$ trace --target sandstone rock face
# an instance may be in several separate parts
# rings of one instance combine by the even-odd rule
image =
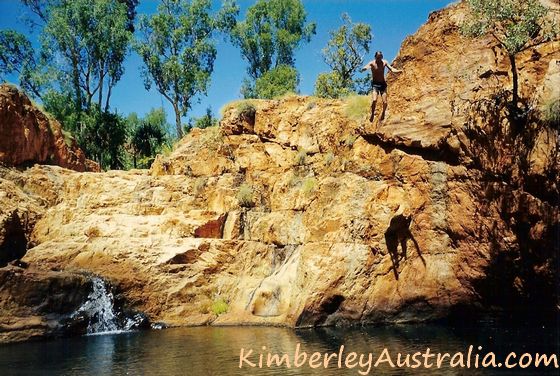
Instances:
[[[0,342],[14,342],[24,340],[41,338],[62,333],[64,324],[71,322],[70,316],[86,298],[91,287],[91,281],[84,276],[76,273],[33,270],[27,270],[17,267],[11,266],[0,269]]]
[[[53,166],[50,171],[35,167],[21,172],[0,166],[0,267],[9,262],[23,257],[27,249],[34,245],[31,242],[31,233],[36,223],[45,212],[48,207],[57,203],[59,190],[63,185],[65,177],[72,171]]]
[[[25,95],[16,88],[3,83],[0,87],[0,163],[9,166],[27,166],[36,163],[57,165],[78,171],[99,171],[99,166],[95,163],[86,159],[84,154],[77,146],[76,142],[70,137],[64,134],[60,125],[57,121],[49,117],[35,106],[31,102]]]
[[[30,233],[25,231],[30,246],[22,261],[49,269],[92,272],[108,279],[126,295],[128,302],[154,320],[176,325],[217,324],[250,324],[304,326],[357,323],[420,321],[497,308],[514,314],[526,308],[538,313],[558,314],[558,130],[548,127],[534,114],[524,129],[513,129],[505,117],[498,89],[507,86],[508,66],[489,40],[467,41],[458,34],[457,25],[464,10],[460,4],[432,14],[427,24],[405,42],[395,64],[406,72],[391,81],[388,119],[377,126],[366,123],[368,112],[356,117],[347,102],[295,96],[273,101],[252,101],[252,106],[233,105],[226,109],[219,128],[191,131],[168,157],[159,156],[149,171],[82,173],[41,165],[20,173],[12,171],[3,175],[14,191],[6,200],[29,203],[29,213],[41,212]],[[557,40],[522,56],[523,97],[539,102],[553,91],[559,54]],[[229,311],[218,315],[213,306],[223,299]],[[48,193],[41,202],[34,193],[42,190]]]

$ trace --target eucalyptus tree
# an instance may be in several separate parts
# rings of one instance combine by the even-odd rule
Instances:
[[[116,0],[61,0],[46,8],[44,12],[46,20],[41,36],[43,57],[56,64],[58,83],[61,89],[72,89],[76,111],[90,111],[95,103],[101,111],[109,111],[112,90],[124,73],[123,62],[126,56],[132,36],[129,26],[129,10],[126,3]]]
[[[44,78],[40,73],[35,52],[31,43],[26,36],[14,30],[0,30],[0,81],[5,81],[8,75],[17,75],[19,80],[19,84],[22,89],[34,97],[40,98],[45,83]]]
[[[545,6],[538,0],[466,0],[470,10],[468,18],[462,26],[462,30],[465,35],[473,37],[478,37],[489,33],[507,54],[510,61],[512,77],[512,107],[516,109],[519,101],[519,82],[516,55],[525,50],[547,41],[558,35],[558,28],[553,17],[549,17],[550,9]]]
[[[320,97],[337,98],[348,94],[355,91],[360,91],[360,86],[364,86],[364,80],[355,79],[356,72],[363,66],[365,54],[369,53],[372,37],[371,26],[364,23],[353,23],[349,15],[345,13],[341,15],[343,23],[341,27],[335,30],[330,33],[331,38],[322,52],[325,63],[332,69],[331,72],[320,74],[315,85],[315,94]]]
[[[243,21],[237,23],[231,34],[232,42],[240,49],[242,57],[249,63],[247,70],[249,78],[244,85],[246,97],[254,94],[254,87],[258,79],[266,73],[281,66],[295,67],[295,50],[305,42],[309,42],[312,36],[316,31],[316,23],[307,23],[307,15],[301,0],[257,0],[257,2],[249,8]],[[281,75],[285,73],[287,69],[279,69],[275,72]]]
[[[174,111],[177,136],[182,138],[183,132],[181,121],[181,117],[186,115],[199,94],[206,94],[213,70],[217,51],[213,36],[219,31],[229,31],[234,25],[238,9],[236,3],[226,1],[216,14],[211,13],[211,0],[162,0],[155,14],[141,17],[138,28],[140,34],[135,44],[135,49],[142,58],[144,65],[142,72],[146,89],[149,90],[153,85],[156,89],[172,106]]]

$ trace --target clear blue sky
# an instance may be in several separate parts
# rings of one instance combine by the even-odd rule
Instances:
[[[308,44],[303,45],[296,53],[296,67],[300,73],[300,93],[305,94],[312,94],[315,80],[319,73],[329,70],[322,58],[321,51],[329,39],[329,31],[336,29],[341,25],[340,15],[344,12],[348,13],[354,22],[363,22],[371,25],[374,37],[370,51],[383,50],[386,59],[390,61],[394,59],[405,37],[415,32],[427,19],[430,12],[444,7],[453,1],[447,0],[303,0],[309,20],[317,23],[317,33]],[[200,103],[195,103],[187,117],[203,115],[209,105],[216,114],[224,104],[241,97],[239,93],[242,80],[246,74],[246,64],[235,47],[219,38],[217,42],[218,53],[208,95],[200,97]],[[112,97],[112,109],[124,115],[135,111],[141,116],[154,107],[164,106],[169,121],[173,123],[174,116],[171,106],[153,89],[149,92],[145,90],[139,72],[142,63],[139,57],[132,51],[125,61],[125,74],[114,90]],[[27,9],[17,0],[0,0],[0,29],[15,29],[26,34],[36,43],[37,35],[29,33],[29,28],[22,22]],[[158,2],[153,0],[141,0],[137,13],[149,14],[155,12]],[[241,7],[240,18],[244,17],[245,11],[255,0],[236,0]],[[213,0],[215,7],[219,7],[220,1]]]

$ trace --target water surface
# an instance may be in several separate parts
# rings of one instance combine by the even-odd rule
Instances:
[[[503,361],[506,355],[512,351],[520,354],[524,352],[558,354],[560,350],[559,332],[557,328],[525,326],[499,326],[492,323],[481,323],[474,327],[463,328],[439,325],[414,325],[364,328],[329,328],[309,330],[295,330],[283,328],[245,327],[216,327],[180,328],[157,331],[132,332],[115,335],[104,335],[54,340],[43,342],[14,344],[0,346],[0,369],[2,375],[252,375],[359,375],[358,371],[366,372],[367,368],[358,366],[353,369],[338,368],[335,360],[330,362],[331,368],[310,369],[308,362],[300,368],[266,367],[266,357],[268,353],[288,353],[292,358],[297,344],[309,355],[314,352],[339,352],[341,344],[345,346],[344,355],[352,352],[368,354],[373,353],[373,363],[386,347],[396,363],[396,353],[424,352],[428,346],[432,352],[453,353],[460,351],[466,354],[469,345],[482,346],[481,357],[490,351],[495,352],[499,361]],[[369,375],[455,375],[560,374],[559,369],[547,368],[507,369],[501,368],[490,369],[458,368],[426,369],[392,368],[385,362],[378,368],[371,368]],[[240,348],[253,349],[253,354],[248,359],[258,365],[258,355],[263,353],[265,357],[265,368],[239,367]]]

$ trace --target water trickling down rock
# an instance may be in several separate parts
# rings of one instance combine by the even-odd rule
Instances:
[[[93,284],[91,293],[88,295],[87,299],[79,309],[75,313],[72,317],[83,316],[87,317],[88,321],[87,334],[98,334],[102,333],[115,332],[119,331],[117,324],[116,316],[114,310],[114,298],[112,293],[107,287],[104,281],[101,278],[95,277],[92,280]]]
[[[82,318],[86,319],[88,323],[87,330],[87,335],[106,334],[125,332],[141,327],[146,322],[146,317],[140,313],[124,313],[121,308],[116,306],[114,296],[110,288],[103,279],[96,277],[92,277],[92,289],[85,302],[76,310],[71,319]]]

